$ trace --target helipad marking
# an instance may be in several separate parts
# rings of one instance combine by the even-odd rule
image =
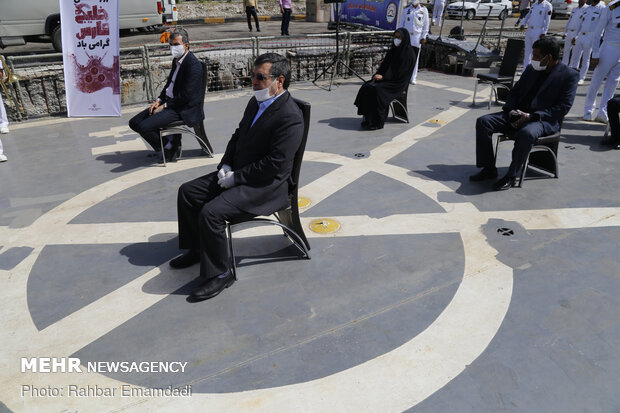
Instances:
[[[428,232],[459,231],[465,252],[465,268],[463,280],[452,300],[436,320],[423,332],[397,349],[347,370],[313,381],[268,389],[226,394],[196,394],[190,399],[152,399],[129,401],[116,397],[97,401],[99,409],[121,409],[139,406],[150,409],[207,407],[216,411],[238,411],[250,408],[254,411],[275,411],[283,408],[302,412],[309,407],[326,411],[403,410],[423,400],[455,377],[485,349],[501,324],[509,305],[512,291],[512,270],[495,259],[496,251],[489,246],[479,227],[491,217],[509,219],[511,211],[478,212],[472,204],[450,204],[439,202],[447,212],[439,214],[417,214],[387,217],[377,220],[366,217],[335,217],[344,223],[342,231],[334,236],[347,236],[350,226],[366,236],[369,228],[384,228],[384,232],[403,233],[402,222],[413,221],[405,229],[413,230],[416,222]],[[140,282],[128,285],[92,304],[89,311],[75,313],[40,333],[34,328],[28,312],[25,295],[27,278],[43,246],[64,238],[76,240],[77,235],[67,223],[81,212],[123,190],[145,181],[170,173],[218,161],[198,159],[174,163],[168,168],[149,168],[124,175],[90,189],[43,215],[30,228],[6,231],[9,246],[29,241],[35,248],[32,254],[5,277],[7,286],[0,292],[0,310],[4,318],[4,327],[0,332],[4,349],[0,356],[5,367],[0,373],[0,393],[7,406],[36,409],[40,400],[20,400],[18,385],[14,378],[19,356],[24,354],[68,356],[71,350],[106,333],[140,311],[145,302],[154,302],[166,296],[145,297],[138,289]],[[330,187],[334,192],[345,185],[339,180],[344,176],[350,182],[371,169],[411,185],[437,201],[437,193],[452,190],[441,183],[408,175],[408,170],[383,163],[437,129],[417,125],[414,137],[409,130],[376,149],[370,158],[356,161],[332,154],[310,153],[305,157],[342,164],[339,168],[326,175],[325,182],[338,181]],[[513,211],[512,217],[527,219],[532,225],[549,226],[567,224],[573,214],[570,209],[546,210],[537,216],[536,211]],[[591,208],[585,221],[598,225],[618,224],[618,210]],[[85,373],[80,376],[80,383],[103,386],[119,386],[121,382],[100,375]],[[46,408],[90,407],[90,400],[46,400]],[[48,386],[48,376],[24,373],[19,381]],[[103,315],[113,303],[118,303],[114,317],[101,317],[93,324],[94,310]],[[73,383],[74,377],[67,375],[54,375],[57,386]],[[468,111],[456,106],[445,118],[454,119]],[[143,282],[158,275],[158,268],[140,277]],[[321,190],[321,197],[314,205],[332,194]],[[158,223],[154,233],[160,233],[162,223]],[[301,190],[315,189],[314,182]],[[454,343],[459,343],[459,350],[454,352]]]

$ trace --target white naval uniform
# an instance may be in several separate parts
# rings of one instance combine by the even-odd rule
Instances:
[[[546,0],[541,1],[543,2],[537,2],[532,5],[529,12],[523,21],[522,25],[527,27],[525,39],[523,70],[530,64],[532,55],[532,46],[534,42],[540,38],[541,34],[546,34],[549,27],[552,11],[552,5]]]
[[[601,1],[596,5],[590,6],[582,13],[581,23],[578,28],[576,39],[576,43],[573,49],[573,54],[569,66],[575,69],[579,69],[579,62],[581,57],[581,66],[579,78],[580,82],[584,80],[588,71],[590,62],[590,56],[594,42],[599,42],[600,37],[594,37],[594,32],[597,26],[601,14],[605,8],[605,2]]]
[[[440,26],[446,1],[447,0],[434,0],[433,11],[432,21],[434,25]]]
[[[592,57],[600,59],[598,64],[594,71],[591,83],[587,93],[584,108],[585,117],[591,115],[595,108],[595,104],[596,96],[604,78],[607,77],[600,103],[600,106],[596,117],[600,117],[607,120],[607,102],[612,98],[620,80],[620,0],[615,0],[602,10],[599,23],[596,28],[594,34],[594,39],[599,39],[604,31],[603,42],[600,46],[598,41],[593,42]]]
[[[403,9],[401,16],[399,20],[398,28],[402,27],[408,30],[410,34],[411,45],[418,48],[421,48],[421,40],[427,37],[429,29],[429,18],[427,9],[419,4],[416,8],[411,4]],[[418,52],[418,55],[411,79],[412,84],[416,81],[418,68],[418,64],[420,52]]]
[[[577,35],[578,30],[582,20],[582,16],[584,12],[589,6],[585,4],[581,7],[575,7],[572,11],[564,30],[565,39],[563,53],[562,63],[569,66],[569,61],[571,49],[573,48],[572,41]]]

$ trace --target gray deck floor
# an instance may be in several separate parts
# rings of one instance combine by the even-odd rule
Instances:
[[[467,178],[474,172],[474,119],[488,112],[484,92],[480,106],[470,107],[474,79],[423,71],[409,93],[410,125],[391,121],[381,131],[362,131],[352,103],[360,83],[344,82],[331,93],[307,84],[294,85],[292,95],[312,103],[312,121],[301,179],[300,195],[311,201],[301,214],[312,247],[310,260],[299,260],[286,239],[275,229],[256,228],[235,232],[239,282],[214,299],[192,305],[185,300],[196,281],[197,267],[173,272],[166,262],[177,254],[176,193],[179,184],[214,169],[248,99],[250,92],[210,95],[205,103],[207,132],[217,154],[213,159],[201,157],[196,143],[185,137],[183,159],[165,168],[153,163],[142,141],[126,124],[141,107],[124,107],[122,118],[46,119],[11,125],[11,134],[1,136],[9,162],[0,165],[0,344],[0,411],[121,411],[306,412],[620,412],[620,230],[619,153],[599,146],[604,125],[580,121],[587,84],[579,87],[576,103],[565,120],[559,152],[560,179],[527,180],[522,187],[493,193],[490,183],[470,183]],[[87,362],[156,361],[187,363],[184,372],[86,372]],[[21,373],[22,357],[79,357],[83,373]],[[188,397],[123,396],[123,391],[168,388],[192,388]],[[317,234],[307,227],[313,219],[338,220],[341,230],[331,234]],[[512,144],[500,145],[500,174],[507,169]],[[60,391],[59,397],[41,396],[45,389]],[[96,397],[97,389],[115,393],[110,397]],[[69,390],[85,388],[86,397]]]

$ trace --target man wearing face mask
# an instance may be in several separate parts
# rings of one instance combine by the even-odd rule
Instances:
[[[287,58],[275,53],[268,53],[260,56],[255,60],[252,81],[254,94],[245,109],[242,119],[228,144],[217,170],[184,184],[179,188],[177,205],[179,229],[179,247],[188,251],[169,262],[172,268],[185,268],[199,262],[202,283],[188,298],[194,302],[212,298],[234,283],[234,276],[229,268],[230,260],[225,230],[227,221],[237,221],[260,215],[267,216],[283,208],[288,202],[288,195],[294,158],[302,140],[304,125],[301,111],[287,90],[290,81],[291,69]]]
[[[203,73],[202,64],[189,50],[189,42],[187,32],[180,28],[171,33],[169,41],[173,62],[167,81],[159,97],[149,108],[139,113],[129,121],[130,128],[140,134],[152,147],[156,153],[161,154],[159,129],[173,122],[181,120],[190,127],[205,119],[202,96]],[[174,162],[180,156],[181,148],[181,135],[169,135],[168,142],[164,142],[164,154],[167,162]]]
[[[512,136],[515,142],[510,166],[506,175],[494,184],[494,190],[504,190],[514,186],[518,176],[536,139],[542,136],[550,135],[559,131],[561,121],[571,108],[575,97],[578,79],[578,73],[559,61],[560,44],[554,39],[546,37],[534,42],[531,65],[527,67],[519,80],[510,91],[502,112],[486,115],[478,118],[476,125],[476,166],[483,169],[477,174],[470,176],[470,181],[480,181],[497,178],[492,139],[494,133],[504,133]]]
[[[408,6],[404,8],[399,19],[398,28],[405,28],[410,34],[410,40],[411,46],[419,50],[421,49],[421,45],[426,43],[426,38],[429,32],[429,18],[427,9],[425,7],[421,6],[419,0],[413,0]],[[410,80],[410,84],[416,84],[417,75],[418,69],[419,53],[416,51],[416,63]]]

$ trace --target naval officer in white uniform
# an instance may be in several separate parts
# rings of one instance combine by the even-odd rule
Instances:
[[[526,68],[530,63],[532,55],[532,46],[535,41],[542,38],[546,35],[549,26],[552,13],[552,4],[546,0],[540,0],[532,5],[529,12],[523,21],[521,26],[521,30],[525,30],[525,25],[527,28],[525,39],[523,70],[524,72]]]
[[[434,0],[433,7],[432,24],[434,25],[441,26],[441,22],[446,2],[446,0]]]
[[[411,46],[420,49],[422,44],[426,43],[426,38],[429,31],[429,20],[428,11],[425,7],[421,6],[419,0],[412,0],[414,1],[404,8],[400,17],[398,27],[407,29],[410,34]],[[417,53],[416,63],[410,82],[412,84],[416,84],[419,58],[420,52]]]
[[[607,123],[608,119],[607,112],[607,102],[612,98],[620,80],[620,0],[615,0],[602,10],[599,22],[593,34],[592,54],[593,64],[597,64],[593,74],[590,86],[587,93],[584,108],[584,120],[591,120],[595,107],[596,96],[604,78],[607,78],[603,91],[598,112],[594,120],[603,123]],[[598,40],[604,32],[602,46]]]
[[[589,7],[586,3],[586,0],[579,0],[578,7],[573,8],[564,30],[563,34],[564,44],[562,63],[569,65],[571,50],[576,42],[573,40],[577,35],[584,11]]]
[[[597,38],[594,33],[599,22],[601,14],[605,8],[605,4],[599,0],[594,0],[591,5],[583,12],[580,26],[578,27],[577,34],[574,40],[575,47],[573,49],[573,54],[569,66],[577,70],[580,68],[579,63],[581,58],[581,66],[579,80],[579,84],[583,84],[590,64],[590,56],[595,42],[598,46],[600,42],[600,32]]]

